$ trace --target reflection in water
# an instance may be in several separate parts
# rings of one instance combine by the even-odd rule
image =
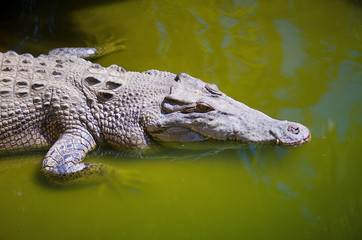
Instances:
[[[310,204],[306,198],[300,196],[307,192],[309,192],[313,190],[312,180],[315,179],[316,171],[315,169],[305,164],[299,167],[298,173],[291,178],[283,181],[283,176],[279,176],[272,171],[267,170],[275,164],[276,159],[271,163],[265,161],[270,161],[270,157],[265,157],[265,150],[259,147],[251,146],[246,149],[239,148],[240,157],[243,162],[248,173],[254,180],[254,185],[266,185],[270,195],[279,194],[281,201],[290,201],[299,206],[299,210],[305,217],[308,224],[315,225],[317,220],[309,206]],[[275,158],[286,164],[284,160],[288,151],[282,148],[277,150]],[[302,176],[303,181],[298,183],[303,185],[296,185],[296,181]]]
[[[152,8],[154,10],[155,22],[158,32],[159,42],[157,53],[162,55],[163,58],[167,58],[172,55],[179,49],[178,45],[189,44],[188,49],[179,56],[181,60],[190,61],[186,58],[192,58],[193,49],[198,52],[201,51],[206,54],[197,56],[197,64],[195,64],[195,73],[207,76],[209,80],[217,83],[221,83],[217,76],[221,71],[227,76],[227,80],[236,83],[240,83],[241,76],[247,74],[253,67],[253,76],[257,75],[256,68],[262,68],[260,60],[254,57],[262,57],[254,53],[261,50],[257,43],[253,43],[260,29],[256,24],[253,10],[255,6],[250,4],[249,8],[241,8],[238,1],[233,4],[229,1],[226,8],[218,6],[217,16],[214,16],[215,12],[213,8],[179,7],[177,11],[169,6],[153,3]],[[186,25],[180,26],[175,22],[171,22],[163,16],[168,11],[175,11],[174,14],[190,21],[192,25]],[[193,74],[187,68],[182,70]],[[248,83],[253,85],[253,80]]]
[[[276,29],[281,36],[282,56],[281,74],[286,77],[294,79],[292,78],[296,75],[298,70],[304,66],[306,58],[305,56],[305,52],[303,48],[306,44],[304,42],[305,40],[301,38],[302,31],[288,21],[283,19],[284,20],[276,20],[275,25]]]
[[[359,108],[356,106],[361,106],[362,102],[360,95],[362,91],[362,85],[356,83],[353,77],[357,75],[357,67],[352,75],[349,71],[345,71],[345,62],[342,62],[340,66],[340,70],[338,75],[341,79],[333,80],[329,84],[331,89],[322,97],[319,103],[309,108],[314,112],[314,116],[319,118],[321,117],[326,120],[323,123],[319,120],[315,123],[319,125],[315,132],[316,136],[321,137],[325,136],[328,131],[333,131],[336,127],[339,139],[338,142],[344,142],[349,140],[348,131],[348,127],[355,122],[361,119],[361,116],[354,116],[358,118],[353,120],[354,109]]]
[[[159,47],[157,53],[166,57],[167,52],[169,44],[167,44],[168,32],[166,28],[161,22],[156,20],[156,23],[160,38],[160,39]]]

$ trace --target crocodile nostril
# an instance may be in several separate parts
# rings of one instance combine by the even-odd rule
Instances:
[[[292,133],[296,135],[299,134],[300,130],[298,126],[294,125],[293,126],[292,124],[288,126],[287,130]]]

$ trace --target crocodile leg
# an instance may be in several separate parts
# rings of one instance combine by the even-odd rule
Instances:
[[[107,168],[104,165],[92,163],[83,163],[81,162],[85,157],[87,153],[95,147],[96,143],[90,133],[84,130],[75,129],[77,130],[67,130],[54,144],[47,153],[42,164],[42,172],[44,177],[51,182],[57,184],[62,184],[79,182],[87,179],[87,183],[89,179],[98,178],[104,176]]]
[[[55,55],[59,56],[72,55],[82,58],[94,58],[98,56],[102,55],[100,51],[96,48],[55,48],[57,49],[53,49],[48,52],[48,55]]]
[[[74,48],[59,48],[53,49],[48,52],[48,55],[58,55],[56,56],[73,55],[81,58],[90,59],[91,59],[99,57],[118,51],[125,49],[125,47],[120,43],[123,43],[123,40],[120,40],[120,41],[104,45],[94,47]]]

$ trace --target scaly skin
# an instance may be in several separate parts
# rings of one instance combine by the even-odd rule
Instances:
[[[42,166],[43,174],[52,179],[75,179],[93,175],[101,175],[108,171],[104,166],[82,162],[86,154],[98,144],[107,143],[121,150],[143,151],[149,147],[152,142],[163,142],[167,141],[182,142],[203,141],[208,139],[240,141],[246,143],[273,143],[287,145],[299,145],[310,140],[310,131],[301,124],[276,120],[233,99],[220,92],[216,86],[192,77],[184,73],[176,74],[154,70],[143,72],[127,72],[121,67],[113,65],[106,68],[82,59],[96,56],[100,53],[95,48],[64,48],[50,51],[48,55],[41,55],[35,58],[29,54],[19,55],[12,51],[0,54],[1,67],[0,76],[0,152],[10,152],[34,149],[50,148],[45,157]]]

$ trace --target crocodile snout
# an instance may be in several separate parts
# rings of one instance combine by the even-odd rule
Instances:
[[[291,122],[285,121],[281,121],[281,125],[278,127],[270,131],[270,132],[275,138],[276,144],[291,146],[295,146],[303,144],[311,140],[311,133],[308,128],[302,125],[302,124]]]

